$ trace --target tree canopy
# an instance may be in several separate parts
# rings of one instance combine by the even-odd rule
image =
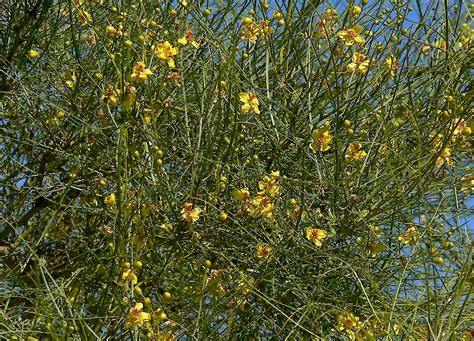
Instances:
[[[472,170],[472,119],[473,5],[462,1],[219,1],[5,0],[0,3],[0,209],[0,337],[19,340],[79,339],[182,340],[231,339],[472,340],[472,234],[474,176]]]

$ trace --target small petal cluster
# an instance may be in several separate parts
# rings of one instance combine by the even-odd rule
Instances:
[[[451,162],[452,164],[451,157],[451,153],[449,148],[447,148],[447,152],[443,146],[443,136],[442,134],[438,134],[433,137],[433,143],[432,152],[438,155],[436,157],[435,165],[439,167],[446,163],[448,166]]]
[[[127,82],[125,89],[125,98],[123,102],[123,105],[126,110],[128,110],[135,106],[137,94],[137,92],[136,88],[132,85],[128,83]],[[135,79],[133,73],[131,78]]]
[[[460,39],[460,43],[464,46],[469,46],[474,36],[474,28],[472,28],[472,25],[467,24],[469,23],[464,23],[460,28],[461,35],[459,39]]]
[[[398,237],[398,240],[402,242],[402,243],[406,245],[411,244],[409,245],[414,245],[418,242],[419,238],[420,238],[417,230],[415,226],[410,226],[406,231],[406,232]]]
[[[366,157],[367,153],[362,149],[362,144],[360,143],[349,143],[349,145],[346,152],[345,157],[348,160],[358,161]]]
[[[243,103],[241,107],[242,112],[246,113],[250,111],[254,113],[259,114],[260,113],[259,106],[259,102],[257,97],[255,93],[249,92],[243,92],[239,94],[239,98],[242,103]]]
[[[258,23],[254,23],[252,17],[246,17],[240,22],[245,26],[242,33],[241,40],[243,41],[247,40],[253,43],[256,43],[259,36],[266,38],[275,31],[271,25],[270,26],[270,21],[267,19],[262,20]]]
[[[114,38],[116,38],[124,35],[123,32],[123,26],[124,25],[120,24],[117,30],[113,25],[108,25],[106,28],[106,33],[110,36]]]
[[[272,247],[262,244],[258,243],[260,244],[257,244],[256,249],[257,249],[255,255],[258,258],[265,259],[269,257],[272,251]]]
[[[129,329],[133,327],[139,327],[143,325],[144,323],[148,322],[152,319],[151,318],[150,314],[142,311],[143,307],[143,303],[136,303],[134,307],[130,309],[125,318],[126,322],[125,326],[128,330]]]
[[[121,93],[119,89],[114,89],[114,87],[110,86],[108,86],[105,90],[101,98],[101,102],[113,106],[119,103],[120,93]]]
[[[247,210],[253,218],[254,217],[261,216],[270,220],[273,218],[273,212],[275,207],[272,202],[271,198],[264,196],[257,196],[250,200]]]
[[[385,320],[376,318],[369,318],[362,322],[360,317],[359,317],[350,311],[344,311],[337,316],[337,324],[335,325],[335,329],[351,341],[374,340],[384,339],[389,335],[399,335],[399,325],[392,322],[389,328]]]
[[[377,237],[379,237],[376,235],[374,235],[370,237],[368,242],[367,244],[367,248],[369,252],[369,257],[374,258],[381,252],[385,250],[385,247],[383,243],[378,241]]]
[[[390,71],[390,76],[393,78],[395,75],[399,66],[398,65],[397,59],[392,55],[392,56],[387,57],[384,64],[385,69],[386,69]]]
[[[337,331],[346,334],[350,340],[356,340],[360,329],[362,328],[362,323],[359,318],[351,312],[342,312],[337,318],[337,324],[335,327]]]
[[[316,228],[308,228],[306,231],[306,239],[313,243],[318,247],[322,246],[322,243],[323,239],[327,238],[328,236],[327,232],[324,230]]]
[[[104,198],[104,203],[109,206],[111,206],[115,205],[116,201],[115,193],[114,195],[113,193],[109,195]]]
[[[236,200],[243,202],[247,202],[248,201],[250,197],[250,193],[248,189],[247,188],[243,188],[239,190],[234,190],[232,193],[232,194]]]
[[[446,164],[446,165],[450,166],[454,163],[453,162],[451,155],[451,149],[447,147],[445,148],[443,148],[439,154],[435,162],[436,166],[440,167],[441,166]]]
[[[225,269],[214,269],[216,270],[211,270],[209,277],[207,279],[206,284],[206,288],[210,291],[214,293],[218,296],[221,297],[225,295],[225,290],[223,284],[223,275],[225,271]]]
[[[337,11],[334,9],[327,9],[323,17],[323,19],[319,20],[315,34],[316,38],[320,38],[322,37],[328,40],[330,36],[334,30],[336,22],[338,18]]]
[[[138,62],[137,62],[134,68],[134,72],[131,74],[130,79],[133,82],[141,81],[145,81],[148,80],[150,75],[153,75],[153,73],[150,69],[146,67],[145,63],[144,63],[140,61]]]
[[[267,19],[263,20],[261,20],[259,24],[261,29],[260,34],[263,38],[268,38],[274,31],[273,27],[270,25],[270,21]],[[283,21],[279,21],[280,24]]]
[[[194,36],[192,30],[187,30],[185,34],[180,38],[178,39],[178,43],[184,46],[189,45],[190,45],[197,49],[200,45],[199,43],[195,41]]]
[[[202,210],[200,208],[196,207],[191,203],[186,203],[181,211],[181,218],[190,224],[195,223],[199,218],[200,214]]]
[[[133,271],[133,270],[128,267],[124,267],[122,270],[121,279],[125,282],[130,282],[134,284],[135,286],[138,282],[138,279],[136,275]]]
[[[316,151],[326,151],[330,149],[330,146],[333,138],[331,134],[330,133],[330,126],[329,122],[325,122],[321,128],[317,130],[314,130],[312,133],[313,142],[311,143],[310,148]]]
[[[274,171],[268,176],[264,176],[260,182],[259,180],[258,187],[257,196],[251,198],[249,190],[246,187],[239,190],[234,190],[232,194],[234,198],[241,202],[244,209],[253,217],[262,217],[271,220],[274,218],[273,214],[275,209],[275,201],[280,192],[280,187],[279,183],[280,171]]]
[[[431,150],[436,156],[435,165],[439,167],[445,165],[450,166],[453,164],[452,151],[456,147],[456,143],[464,141],[467,136],[471,135],[472,131],[471,127],[466,123],[466,121],[460,118],[454,118],[451,123],[447,130],[447,135],[441,134],[429,134],[432,139],[432,146]]]
[[[171,83],[179,87],[181,86],[181,73],[177,71],[170,71],[167,78],[170,82]]]
[[[280,174],[277,170],[276,172],[272,172],[270,176],[264,176],[263,178],[258,184],[259,191],[258,192],[259,195],[266,195],[270,197],[274,197],[275,195],[279,194],[280,189],[278,183],[278,181]]]
[[[248,40],[253,43],[256,43],[258,36],[260,32],[259,28],[256,24],[252,23],[251,23],[247,25],[243,31],[243,34],[241,38],[241,40]]]
[[[466,121],[461,118],[453,118],[451,125],[454,129],[452,133],[453,137],[452,142],[456,142],[459,136],[463,135],[468,136],[472,133],[472,131],[470,127],[467,123]]]
[[[179,50],[178,48],[174,47],[167,41],[164,41],[166,42],[157,45],[155,49],[155,53],[158,58],[167,62],[168,66],[174,68],[175,66],[174,56],[178,54]]]
[[[347,64],[347,68],[349,72],[354,72],[363,74],[367,72],[370,64],[370,60],[364,55],[358,52],[354,52],[351,63]]]
[[[342,43],[347,46],[351,46],[355,44],[361,46],[365,44],[365,40],[363,36],[359,34],[363,28],[359,25],[357,25],[352,28],[347,28],[349,29],[339,31],[337,34]]]

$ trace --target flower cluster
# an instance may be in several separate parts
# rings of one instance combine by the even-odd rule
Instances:
[[[310,146],[310,148],[316,151],[327,151],[330,149],[332,140],[333,138],[330,132],[330,124],[329,122],[325,122],[321,128],[313,131],[312,134],[313,141]]]
[[[200,214],[203,211],[199,208],[194,206],[194,204],[190,203],[186,203],[182,209],[181,212],[181,218],[186,222],[189,224],[195,223],[199,218]]]
[[[420,238],[420,237],[417,230],[415,226],[411,226],[407,228],[406,232],[398,237],[398,240],[402,242],[402,243],[406,245],[408,244],[412,245],[416,245],[416,244]]]
[[[148,313],[142,311],[143,307],[143,303],[136,303],[134,307],[130,309],[125,318],[126,322],[125,327],[128,329],[134,327],[140,327],[151,320],[151,315]]]
[[[269,19],[264,19],[257,23],[253,21],[252,17],[246,17],[241,21],[244,26],[243,32],[241,38],[243,41],[247,40],[253,43],[256,43],[259,36],[263,38],[267,38],[271,34],[275,31],[274,30],[270,23]],[[280,17],[279,22],[282,20]],[[279,17],[278,15],[275,17]]]
[[[328,237],[328,235],[327,231],[321,229],[315,228],[308,228],[306,231],[306,238],[317,246],[319,247],[322,246],[322,240]]]
[[[242,112],[246,113],[250,111],[254,113],[259,114],[260,113],[259,106],[259,102],[257,97],[255,93],[249,92],[243,92],[239,94],[239,98],[242,103],[243,103],[241,107]]]

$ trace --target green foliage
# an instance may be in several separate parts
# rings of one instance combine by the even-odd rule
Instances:
[[[14,339],[185,339],[189,338],[274,339],[400,339],[469,340],[472,320],[469,304],[472,289],[472,165],[472,6],[461,2],[348,2],[345,8],[318,1],[224,1],[206,2],[78,0],[5,1],[0,4],[1,221],[0,236],[0,337]]]

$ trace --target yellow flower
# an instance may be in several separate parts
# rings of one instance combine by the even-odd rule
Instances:
[[[338,18],[337,10],[333,8],[331,8],[326,10],[323,16],[323,19],[329,21],[333,21],[333,22],[337,20]]]
[[[257,40],[258,36],[261,32],[261,27],[257,24],[251,23],[247,25],[243,31],[243,35],[241,36],[241,40],[248,40],[254,44]]]
[[[237,200],[245,202],[249,200],[250,196],[250,194],[247,188],[243,188],[243,189],[233,191],[232,194]]]
[[[268,219],[272,219],[273,218],[273,214],[274,206],[271,202],[270,198],[269,198],[265,196],[257,196],[251,200],[249,206],[247,207],[247,211],[249,212],[252,217],[262,216]]]
[[[104,198],[104,203],[109,206],[113,206],[116,202],[116,198],[114,194],[113,193],[109,195]]]
[[[28,56],[32,58],[38,58],[40,54],[35,50],[32,49],[28,51]]]
[[[280,171],[274,171],[271,173],[271,177],[273,178],[277,178],[280,177]]]
[[[266,38],[271,34],[274,32],[274,28],[270,25],[270,21],[267,19],[263,20],[262,19],[259,23],[259,33],[262,37]],[[282,18],[281,21],[283,21],[284,22]],[[280,24],[280,21],[279,22]]]
[[[131,109],[134,105],[135,105],[136,101],[137,92],[135,87],[129,84],[126,85],[125,94],[125,99],[123,103],[124,108],[127,110]]]
[[[377,242],[376,236],[372,236],[369,240],[367,246],[369,250],[369,256],[372,258],[376,257],[378,253],[384,251],[385,247],[383,243],[381,243]]]
[[[121,276],[123,281],[131,281],[135,286],[138,282],[138,279],[136,275],[130,268],[126,267],[122,270],[122,276]]]
[[[463,119],[459,118],[453,118],[451,125],[451,129],[454,128],[453,135],[456,136],[464,133],[462,132],[467,128],[465,127],[469,128],[469,127]]]
[[[360,143],[350,143],[346,152],[345,157],[346,159],[351,160],[358,161],[367,156],[367,154],[362,148],[362,144]]]
[[[134,73],[131,74],[130,79],[132,82],[137,81],[144,81],[148,80],[148,76],[153,75],[153,72],[148,68],[146,68],[146,66],[143,62],[139,61],[140,62],[137,62],[134,68]]]
[[[102,102],[111,105],[115,105],[119,102],[119,98],[120,92],[118,89],[115,89],[111,86],[110,86],[106,88],[103,95],[102,94],[101,100]]]
[[[452,165],[453,162],[451,156],[451,149],[449,148],[444,148],[441,152],[437,158],[435,162],[436,166],[442,166],[443,164]]]
[[[258,243],[256,247],[257,250],[255,256],[258,258],[267,258],[269,257],[272,250],[272,247],[262,244]]]
[[[73,89],[75,86],[77,79],[75,75],[76,74],[72,74],[70,79],[65,82],[67,86],[71,89]]]
[[[414,245],[418,242],[419,238],[419,235],[417,230],[415,226],[410,226],[406,231],[406,232],[398,237],[398,240],[402,242],[406,245],[409,244]]]
[[[350,340],[373,340],[374,337],[369,329],[368,331],[366,326],[360,321],[360,318],[355,315],[351,312],[343,312],[338,316],[337,320],[337,324],[334,328],[338,331],[345,334]]]
[[[321,128],[312,132],[313,143],[310,144],[310,148],[316,151],[326,151],[330,149],[330,145],[333,137],[332,136],[329,131],[330,130],[330,126],[329,122],[325,122]]]
[[[351,72],[366,73],[368,69],[370,62],[370,60],[364,55],[358,52],[354,52],[353,56],[352,57],[352,62],[348,64],[347,68],[349,72]]]
[[[259,108],[259,102],[256,95],[254,93],[248,92],[243,92],[239,94],[239,98],[242,103],[241,110],[245,113],[251,111],[257,114],[259,114],[260,113]]]
[[[184,36],[178,39],[178,43],[182,45],[186,45],[190,44],[191,45],[197,49],[201,45],[194,40],[193,33],[191,30],[187,30]]]
[[[175,63],[173,57],[178,54],[179,50],[171,45],[167,40],[163,43],[158,45],[155,50],[155,55],[156,53],[157,57],[163,60],[167,61],[169,67],[175,67]]]
[[[446,50],[447,45],[445,40],[443,39],[438,41],[438,40],[433,43],[433,45],[437,48],[444,50]]]
[[[322,19],[318,21],[317,29],[315,35],[316,39],[317,38],[325,37],[327,40],[332,32],[333,27],[334,27],[331,22],[329,22],[323,19]]]
[[[354,43],[358,45],[362,45],[366,42],[362,35],[359,34],[362,29],[361,25],[356,25],[352,28],[350,28],[346,30],[342,30],[338,32],[338,37],[343,41],[346,46],[352,46]]]
[[[243,275],[245,274],[241,274],[242,278],[239,280],[235,289],[235,294],[236,292],[235,298],[230,302],[230,306],[233,307],[244,304],[247,302],[246,296],[252,292],[254,287],[255,281],[254,277]]]
[[[438,134],[430,133],[430,135],[428,135],[432,138],[433,144],[432,151],[435,152],[440,151],[443,145],[443,136],[442,134]]]
[[[142,311],[143,307],[143,303],[136,303],[134,307],[130,309],[127,315],[126,316],[126,323],[125,327],[128,329],[134,326],[141,326],[146,322],[150,321],[151,317],[149,313],[143,312]]]
[[[339,315],[337,319],[338,323],[336,326],[336,330],[340,332],[346,330],[352,330],[357,329],[362,325],[359,320],[359,317],[355,316],[352,312],[344,312]]]
[[[335,9],[329,9],[323,14],[323,19],[319,20],[316,31],[315,36],[317,38],[325,37],[327,40],[334,29],[335,23],[338,17],[337,13]]]
[[[172,82],[177,86],[180,87],[181,85],[181,73],[177,71],[170,71],[168,75],[168,79]]]
[[[460,340],[461,341],[472,341],[472,339],[474,335],[474,333],[472,329],[470,330],[472,331],[468,331],[462,334]]]
[[[264,176],[262,180],[263,181],[259,181],[258,186],[259,190],[261,190],[257,193],[260,195],[267,194],[271,197],[273,197],[278,194],[280,189],[277,183],[279,176],[279,172],[273,172],[271,176],[272,177]]]
[[[314,243],[318,247],[322,246],[322,240],[328,237],[327,231],[315,228],[308,228],[306,231],[306,237],[309,241]]]
[[[199,218],[200,214],[202,210],[199,208],[195,208],[193,204],[191,203],[186,203],[181,211],[181,215],[182,219],[186,221],[188,223],[192,223],[196,222]]]
[[[392,77],[394,77],[397,71],[398,67],[398,63],[396,58],[393,55],[386,58],[384,65],[385,68],[390,71],[391,78]]]
[[[84,24],[86,24],[92,22],[92,16],[88,12],[83,10],[79,10],[77,14],[77,17],[78,21]]]
[[[225,290],[222,284],[223,276],[222,276],[225,271],[225,269],[214,269],[216,270],[211,270],[209,277],[207,278],[206,285],[207,289],[211,291],[216,293],[219,297],[225,295]]]

